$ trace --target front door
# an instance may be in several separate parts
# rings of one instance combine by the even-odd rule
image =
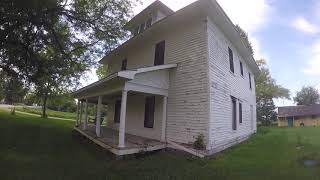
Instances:
[[[293,127],[293,117],[287,117],[288,123],[288,127]]]

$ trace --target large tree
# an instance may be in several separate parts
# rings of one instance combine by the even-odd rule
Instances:
[[[316,88],[309,86],[311,87],[304,87],[299,91],[297,93],[295,97],[294,98],[295,103],[297,103],[297,105],[310,105],[320,103],[320,96],[319,92]]]
[[[46,116],[46,106],[48,99],[77,86],[81,75],[95,64],[95,60],[116,47],[120,39],[126,38],[127,33],[123,30],[123,26],[128,18],[130,13],[131,8],[134,2],[130,0],[33,0],[26,1],[14,0],[2,0],[0,3],[0,68],[10,76],[18,76],[28,82],[42,100],[43,104],[43,116]]]
[[[257,108],[257,114],[258,120],[262,122],[262,124],[269,124],[273,119],[274,121],[274,113],[275,107],[273,99],[282,98],[290,99],[290,94],[289,90],[277,84],[275,80],[272,78],[269,70],[266,65],[266,61],[262,59],[261,60],[257,60],[257,64],[258,64],[260,70],[260,74],[256,77],[256,86]]]
[[[0,100],[3,99],[5,100],[3,101],[7,104],[21,103],[26,95],[28,91],[28,89],[25,85],[25,84],[22,80],[15,76],[8,76],[3,72],[1,73],[0,82],[0,89],[1,87]]]

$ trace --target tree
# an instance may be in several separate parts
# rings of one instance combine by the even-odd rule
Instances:
[[[42,116],[46,117],[46,108],[48,99],[78,86],[80,77],[95,63],[95,59],[99,58],[117,46],[119,41],[127,37],[127,33],[122,28],[129,17],[131,8],[134,2],[130,0],[53,0],[44,1],[40,0],[21,1],[17,0],[2,0],[0,4],[0,68],[10,76],[17,77],[24,80],[34,88],[38,96],[42,98],[43,110]]]
[[[108,73],[108,66],[106,65],[99,65],[98,69],[96,70],[96,74],[100,80],[101,79],[102,79],[106,77]]]
[[[0,72],[0,101],[4,99],[4,102],[8,104],[11,104],[23,102],[23,100],[28,91],[28,88],[26,88],[24,82],[22,81],[17,77],[13,76],[11,77],[7,76],[5,72],[1,71]]]
[[[240,35],[244,40],[244,43],[245,41],[247,47],[248,47],[251,54],[252,55],[254,55],[254,51],[251,43],[249,40],[248,35],[239,25],[235,25],[236,30],[237,30]]]
[[[313,87],[304,87],[298,92],[294,98],[295,103],[297,103],[297,105],[309,105],[316,104],[320,102],[320,95],[317,89]]]
[[[260,74],[256,77],[256,86],[257,108],[257,114],[258,120],[262,122],[262,124],[267,125],[273,120],[275,120],[274,117],[274,111],[275,107],[273,99],[278,98],[283,98],[290,99],[290,94],[289,90],[277,84],[275,80],[272,78],[269,70],[266,66],[266,61],[263,59],[259,60],[257,60],[257,66],[258,64],[260,70]]]

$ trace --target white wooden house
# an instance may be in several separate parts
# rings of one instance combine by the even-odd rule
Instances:
[[[229,18],[215,0],[199,0],[175,12],[157,0],[129,21],[124,28],[132,33],[132,37],[102,59],[99,63],[108,65],[109,71],[107,77],[77,91],[72,95],[79,100],[79,117],[75,129],[98,144],[118,155],[130,154],[145,151],[150,151],[169,147],[182,149],[192,153],[196,152],[202,155],[209,155],[222,150],[246,139],[252,134],[256,132],[256,102],[254,77],[260,72],[250,52]],[[89,103],[98,104],[97,119],[101,119],[101,105],[108,105],[107,125],[101,127],[100,121],[97,120],[95,125],[88,125],[85,105]],[[191,146],[199,135],[203,135],[206,149],[200,152],[194,151]]]

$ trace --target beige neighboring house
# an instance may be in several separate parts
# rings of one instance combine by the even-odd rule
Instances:
[[[292,106],[278,107],[278,126],[283,127],[293,127],[314,126],[319,126],[320,124],[320,104],[313,104],[315,105],[311,105],[305,106],[304,105]]]
[[[124,28],[132,33],[131,38],[103,58],[99,63],[108,65],[109,69],[107,77],[77,91],[72,95],[79,100],[79,117],[75,129],[96,143],[106,148],[117,155],[131,154],[146,151],[151,151],[169,147],[183,150],[203,157],[220,151],[246,139],[256,131],[256,112],[255,77],[259,72],[258,67],[243,40],[226,14],[215,0],[199,0],[176,12],[175,12],[159,1],[155,2],[131,19]],[[97,104],[97,119],[101,119],[101,108],[107,106],[107,125],[101,127],[101,122],[97,120],[95,125],[87,125],[86,103]],[[192,144],[200,134],[204,136],[205,150],[197,151],[192,148]]]

